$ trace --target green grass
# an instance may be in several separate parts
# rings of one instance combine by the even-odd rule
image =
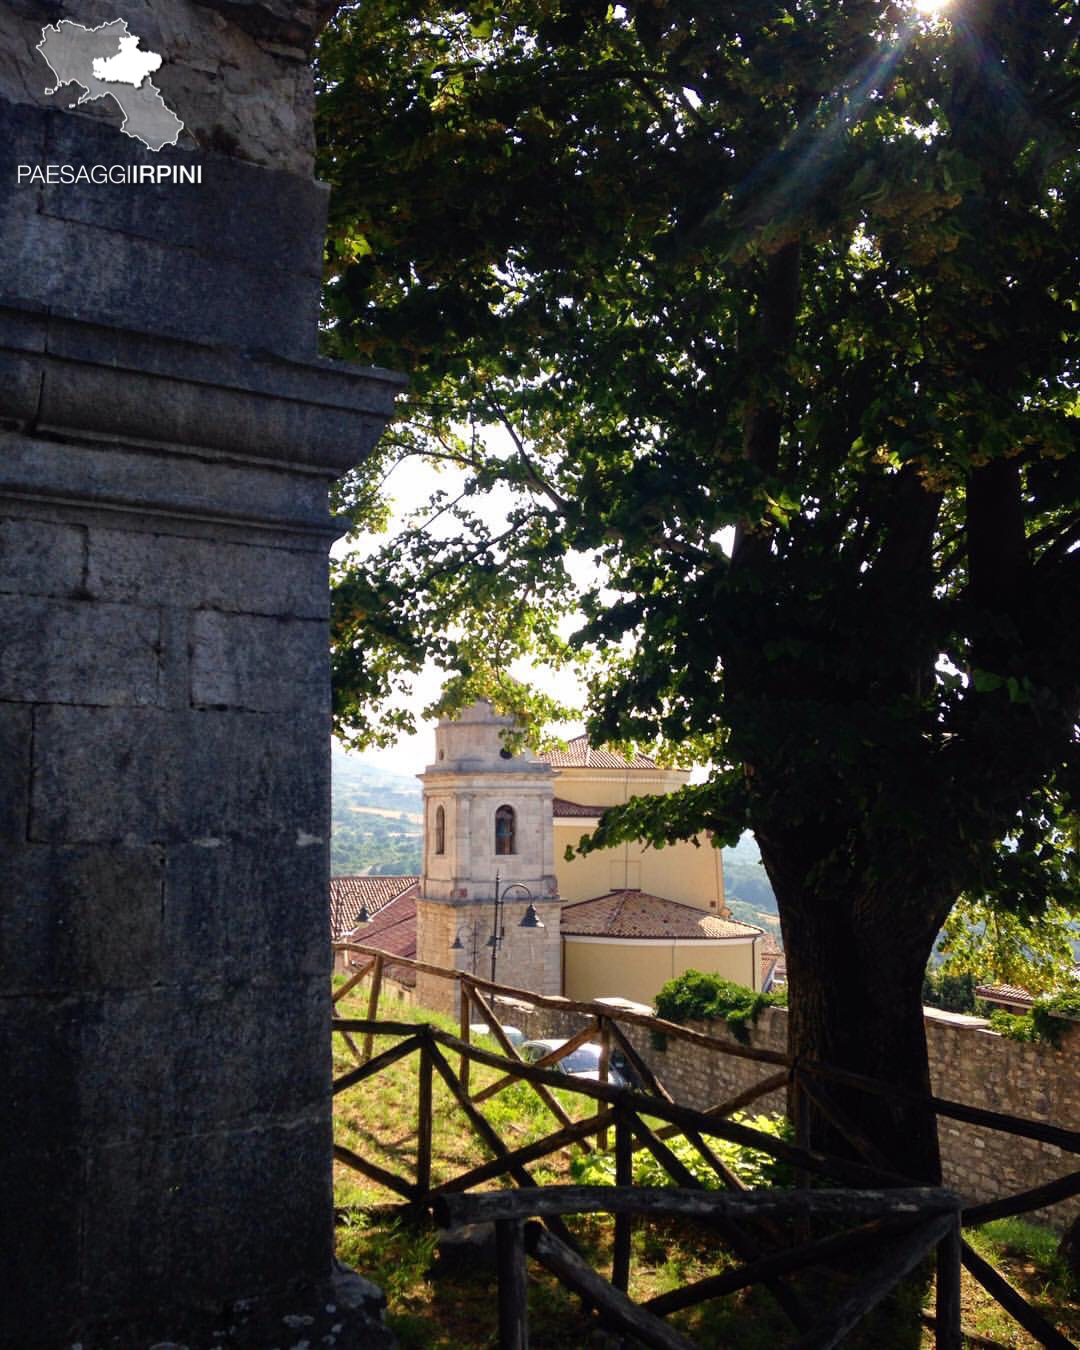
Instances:
[[[440,1274],[431,1222],[387,1218],[387,1207],[400,1205],[399,1197],[340,1163],[334,1165],[339,1257],[378,1283],[388,1296],[388,1323],[406,1350],[482,1350],[497,1343],[495,1271],[483,1267]],[[413,1054],[336,1098],[334,1138],[365,1158],[408,1179],[415,1178],[418,1056]],[[1069,1337],[1080,1342],[1080,1311],[1053,1232],[1019,1220],[1004,1220],[967,1233],[968,1240]],[[733,1260],[708,1230],[689,1224],[653,1223],[634,1230],[631,1296],[638,1302],[725,1268]],[[766,1289],[756,1288],[674,1315],[671,1321],[705,1350],[770,1350],[791,1340],[790,1326]],[[558,1282],[534,1262],[529,1263],[530,1344],[537,1350],[561,1350],[568,1346],[610,1348],[617,1344]],[[434,1080],[433,1179],[437,1184],[487,1160],[490,1155],[437,1074]],[[514,1149],[559,1129],[560,1124],[529,1086],[520,1081],[479,1106],[508,1148]],[[844,1342],[852,1350],[930,1350],[933,1334],[918,1326],[917,1309],[892,1304]],[[964,1325],[1005,1345],[1025,1349],[1036,1344],[964,1274]],[[606,1216],[582,1216],[569,1224],[595,1269],[610,1275],[612,1223]],[[571,1160],[582,1155],[573,1148],[528,1168],[538,1183],[572,1182]],[[457,1020],[387,1001],[381,1015],[399,1022],[429,1022],[457,1035]],[[555,1094],[574,1120],[595,1113],[592,1100],[560,1089]],[[807,1305],[820,1310],[825,1300],[825,1279],[816,1273],[802,1280]],[[367,995],[360,992],[338,1009],[342,1016],[367,1017]],[[334,1036],[335,1075],[356,1063],[340,1036]],[[470,1087],[474,1092],[501,1075],[473,1062]],[[858,1261],[852,1270],[832,1273],[834,1295],[864,1272]],[[374,1054],[391,1046],[397,1038],[375,1038]],[[497,1177],[479,1189],[498,1189],[505,1181]],[[577,1168],[585,1181],[597,1168]],[[447,1055],[456,1072],[458,1058]]]

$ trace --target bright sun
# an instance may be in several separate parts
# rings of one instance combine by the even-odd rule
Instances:
[[[924,14],[931,15],[939,14],[948,8],[951,0],[916,0],[915,6],[918,11]]]

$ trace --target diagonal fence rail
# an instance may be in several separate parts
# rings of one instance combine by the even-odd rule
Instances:
[[[707,1034],[650,1016],[500,986],[479,977],[394,957],[352,943],[338,947],[358,954],[366,962],[334,995],[337,1004],[369,974],[372,978],[367,1019],[335,1019],[334,1026],[358,1063],[334,1082],[338,1094],[412,1053],[420,1055],[416,1179],[400,1177],[338,1145],[336,1158],[395,1193],[414,1210],[499,1178],[508,1178],[533,1199],[538,1187],[527,1167],[567,1147],[605,1149],[614,1130],[617,1187],[630,1187],[634,1152],[647,1150],[680,1188],[699,1191],[701,1186],[666,1141],[684,1137],[731,1197],[750,1192],[715,1153],[710,1138],[735,1142],[791,1164],[801,1178],[816,1177],[849,1188],[911,1188],[911,1180],[895,1173],[853,1120],[828,1103],[827,1084],[836,1083],[868,1093],[921,1102],[939,1115],[1053,1145],[1073,1156],[1080,1154],[1080,1134],[1048,1123],[1023,1119],[934,1096],[919,1098],[880,1081]],[[635,1048],[625,1029],[634,1025],[723,1054],[761,1063],[773,1070],[757,1084],[700,1112],[678,1104]],[[833,1127],[847,1140],[855,1157],[842,1158],[776,1138],[729,1119],[736,1111],[783,1087],[829,1106]],[[456,1037],[430,1025],[376,1020],[384,965],[404,965],[459,982],[462,1034]],[[1053,1350],[1078,1349],[963,1240],[957,1227],[937,1239],[939,1289],[959,1288],[960,1265],[1041,1345]],[[779,1254],[764,1249],[777,1232],[765,1209],[748,1227],[719,1207],[713,1222],[720,1236],[773,1293],[801,1335],[811,1334],[805,1313],[784,1276],[791,1273]],[[440,1076],[492,1158],[435,1185],[431,1183],[432,1075]],[[544,1060],[526,1064],[503,1032],[492,1001],[496,996],[582,1015],[584,1027]],[[515,1083],[528,1083],[560,1127],[528,1145],[510,1149],[479,1110],[480,1104]],[[1043,1185],[980,1204],[957,1204],[958,1224],[968,1227],[1033,1210],[1080,1193],[1080,1169]],[[558,1063],[583,1042],[597,1038],[603,1047],[598,1081],[572,1078],[558,1071]],[[625,1293],[629,1263],[630,1218],[622,1210],[614,1216],[613,1287]],[[628,1061],[644,1090],[617,1088],[607,1080],[611,1052],[617,1049]],[[955,1319],[948,1298],[942,1308],[941,1294],[933,1323],[938,1346],[960,1347],[951,1329]],[[471,1042],[470,1008],[477,1009],[500,1048],[497,1054]],[[591,1101],[592,1114],[575,1121],[554,1095],[555,1088]],[[476,1092],[470,1092],[470,1066],[475,1063],[497,1070],[499,1077]],[[550,1215],[548,1237],[573,1250],[572,1240],[557,1215]],[[705,1282],[708,1298],[724,1293],[735,1275],[729,1272]],[[650,1313],[674,1311],[689,1294],[679,1289]],[[398,1044],[374,1057],[374,1036],[400,1036]],[[559,1252],[535,1236],[528,1239],[533,1248]],[[527,1222],[543,1216],[542,1206]]]
[[[534,1192],[511,1191],[438,1197],[433,1206],[436,1219],[447,1227],[492,1221],[496,1226],[499,1261],[499,1322],[501,1350],[526,1350],[528,1341],[527,1304],[522,1296],[526,1250],[599,1311],[607,1324],[661,1350],[686,1350],[692,1343],[661,1320],[667,1313],[716,1296],[778,1275],[797,1272],[865,1244],[871,1235],[893,1234],[897,1240],[834,1308],[813,1318],[792,1344],[800,1350],[824,1350],[839,1343],[929,1252],[936,1250],[947,1273],[938,1285],[938,1346],[960,1347],[959,1300],[952,1295],[959,1282],[959,1198],[944,1189],[785,1191],[748,1192],[740,1195],[684,1189],[632,1187],[549,1186]],[[711,1225],[781,1219],[856,1220],[857,1228],[781,1252],[639,1306],[618,1287],[603,1280],[572,1250],[530,1220],[591,1212],[605,1212],[619,1218],[642,1216],[691,1219]]]

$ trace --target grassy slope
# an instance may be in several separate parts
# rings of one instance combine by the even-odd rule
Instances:
[[[405,1349],[468,1350],[495,1344],[495,1285],[493,1272],[479,1261],[466,1271],[435,1275],[435,1236],[429,1225],[390,1222],[379,1211],[397,1198],[341,1164],[335,1164],[335,1197],[339,1212],[338,1255],[381,1285],[388,1297],[388,1319]],[[411,1180],[415,1174],[417,1056],[410,1056],[336,1099],[335,1139],[374,1162]],[[1065,1271],[1053,1258],[1054,1234],[1010,1220],[976,1233],[972,1242],[1073,1338],[1080,1338],[1080,1307],[1068,1298]],[[709,1274],[731,1263],[710,1234],[701,1229],[656,1225],[635,1232],[631,1294],[638,1301]],[[787,1323],[766,1291],[750,1290],[671,1318],[703,1347],[728,1347],[732,1350],[770,1350],[790,1339]],[[610,1344],[606,1334],[545,1271],[529,1263],[531,1343],[535,1349]],[[489,1156],[437,1075],[434,1084],[433,1180],[446,1180]],[[519,1146],[559,1128],[532,1090],[520,1082],[482,1105],[484,1113],[510,1148]],[[1036,1345],[964,1275],[965,1325],[1004,1344],[1023,1348]],[[880,1321],[844,1343],[857,1348],[931,1347],[931,1333],[905,1334],[887,1310]],[[576,1234],[598,1270],[610,1274],[611,1221],[588,1217],[574,1223]],[[456,1024],[442,1016],[385,1002],[381,1015],[401,1021],[431,1021],[456,1034]],[[567,1152],[529,1169],[539,1182],[571,1182]],[[575,1119],[589,1113],[588,1101],[571,1093],[558,1094]],[[355,1063],[339,1037],[335,1037],[335,1074]],[[471,1087],[475,1091],[496,1076],[495,1071],[473,1065]],[[341,1007],[343,1016],[366,1016],[366,998],[356,998]],[[811,1307],[820,1295],[820,1280],[807,1289]],[[377,1038],[375,1054],[393,1043]]]

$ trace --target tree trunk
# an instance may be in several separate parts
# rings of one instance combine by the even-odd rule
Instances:
[[[926,1094],[930,1088],[921,994],[923,978],[937,926],[927,923],[926,910],[948,911],[948,901],[925,906],[916,919],[904,898],[861,890],[839,895],[834,885],[821,893],[804,884],[793,885],[764,841],[761,853],[777,894],[785,947],[790,994],[789,1049],[793,1055],[888,1082],[913,1093]],[[888,1162],[890,1169],[921,1183],[940,1184],[940,1165],[935,1118],[930,1111],[894,1097],[880,1096],[823,1082],[817,1090],[835,1110],[854,1122]],[[815,1104],[803,1102],[808,1141],[816,1148],[865,1161],[860,1153]]]

